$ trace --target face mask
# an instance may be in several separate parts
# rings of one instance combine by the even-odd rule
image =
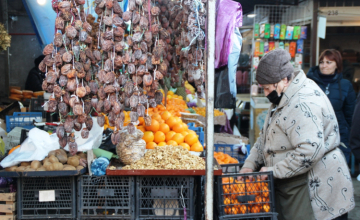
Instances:
[[[267,95],[269,96],[265,96],[269,99],[269,101],[275,105],[279,105],[280,102],[283,95],[283,91],[280,96],[278,94],[276,90],[273,90],[272,92]]]

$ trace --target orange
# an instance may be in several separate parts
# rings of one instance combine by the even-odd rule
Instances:
[[[149,142],[148,144],[147,142],[146,149],[153,149],[158,145],[154,142]]]
[[[188,127],[189,126],[185,123],[181,123],[183,124],[183,127],[185,131],[189,130]]]
[[[165,142],[162,142],[158,143],[158,146],[166,146],[168,144]]]
[[[180,133],[185,137],[190,133],[188,131],[184,131]]]
[[[185,142],[191,146],[192,145],[196,143],[197,141],[198,143],[198,138],[196,134],[194,135],[193,133],[189,133],[186,137],[185,135]]]
[[[182,123],[178,123],[180,124],[176,124],[173,128],[172,126],[172,130],[176,132],[176,133],[180,133],[184,131],[185,131],[185,129]]]
[[[142,132],[146,132],[145,127],[144,127],[140,125],[141,126],[137,126],[137,129],[141,130]]]
[[[180,117],[175,117],[177,124],[183,123]]]
[[[173,140],[169,140],[168,142],[167,140],[167,145],[176,146],[178,146],[177,142]]]
[[[190,150],[190,146],[186,143],[181,143],[180,146],[181,146],[185,149]]]
[[[157,131],[154,136],[154,142],[157,143],[164,142],[165,140],[165,134],[163,132],[159,131]]]
[[[145,128],[147,131],[151,131],[155,133],[155,132],[159,130],[159,126],[160,126],[158,121],[154,119],[151,120],[151,125],[149,126],[145,126]]]
[[[180,144],[184,142],[184,136],[180,133],[176,133],[172,138],[172,140],[176,141],[179,145]]]
[[[171,116],[171,117],[168,118],[165,123],[169,125],[170,128],[173,128],[177,123],[177,121],[176,117]]]
[[[168,118],[172,116],[170,112],[169,111],[165,111],[161,114],[161,118],[166,121]]]
[[[145,131],[142,139],[147,143],[153,142],[154,140],[154,133],[150,131]]]
[[[157,121],[162,119],[160,115],[161,114],[155,113],[150,117],[152,118],[156,120],[157,120]]]
[[[270,212],[270,205],[266,203],[266,204],[263,205],[262,208],[264,212]]]
[[[193,134],[197,136],[196,132],[192,130],[188,130],[188,132]]]
[[[192,151],[201,152],[203,151],[203,147],[200,142],[197,142],[192,145],[191,146],[190,150]]]
[[[144,118],[143,117],[139,117],[138,119],[139,121],[139,125],[144,125]]]
[[[165,123],[161,123],[163,124],[160,124],[159,131],[161,131],[165,134],[169,132],[170,131],[170,127]]]
[[[172,140],[173,136],[177,133],[173,131],[169,131],[166,135],[166,140],[167,142],[171,140]]]

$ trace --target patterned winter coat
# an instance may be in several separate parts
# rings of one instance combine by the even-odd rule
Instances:
[[[339,129],[333,108],[328,98],[315,82],[307,78],[303,71],[295,73],[295,77],[283,95],[279,105],[270,119],[270,112],[275,106],[270,107],[262,130],[258,139],[252,149],[249,156],[245,162],[244,167],[250,168],[254,170],[258,170],[264,166],[273,172],[274,177],[280,179],[290,178],[301,174],[308,173],[308,185],[311,204],[316,219],[320,220],[333,219],[351,210],[355,207],[353,186],[350,174],[344,157],[342,153],[338,148],[340,141]]]

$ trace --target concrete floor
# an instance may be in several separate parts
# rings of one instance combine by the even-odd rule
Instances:
[[[348,216],[348,220],[359,220],[360,218],[360,181],[356,181],[358,180],[355,178],[353,178],[353,182],[355,198],[355,205],[356,205],[354,209],[350,212]]]

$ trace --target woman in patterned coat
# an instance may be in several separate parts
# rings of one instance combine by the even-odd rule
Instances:
[[[265,94],[272,104],[269,109],[263,128],[258,139],[252,149],[240,172],[247,173],[258,171],[272,171],[275,180],[275,202],[279,220],[306,220],[347,219],[347,213],[355,207],[354,194],[351,177],[344,156],[339,148],[340,142],[339,128],[333,108],[328,98],[315,82],[307,78],[303,71],[294,72],[289,53],[281,49],[272,50],[262,58],[258,66],[256,77],[257,81],[264,89]]]

